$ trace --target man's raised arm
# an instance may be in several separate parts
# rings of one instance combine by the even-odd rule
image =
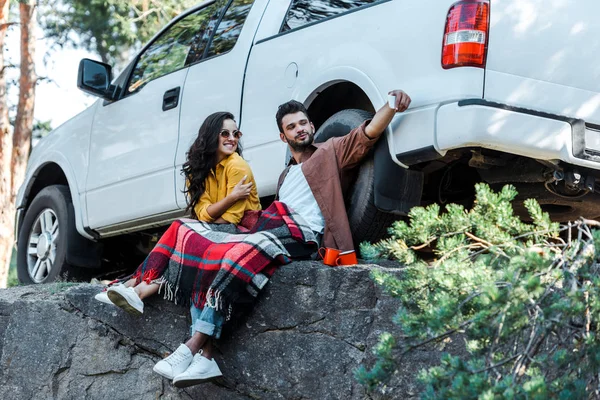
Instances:
[[[367,155],[369,151],[377,141],[393,118],[396,112],[403,112],[409,107],[411,100],[407,94],[400,90],[395,90],[388,93],[395,96],[395,108],[390,108],[387,103],[380,109],[366,126],[364,131],[356,129],[352,132],[356,134],[349,134],[340,138],[334,139],[334,144],[336,151],[338,166],[340,169],[353,168]]]
[[[411,100],[407,94],[401,90],[395,90],[390,92],[387,94],[395,96],[395,108],[390,108],[387,102],[377,113],[376,113],[370,123],[366,126],[365,131],[366,135],[371,139],[378,139],[392,120],[396,112],[403,112],[409,107]]]

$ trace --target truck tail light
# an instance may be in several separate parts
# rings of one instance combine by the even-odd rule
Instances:
[[[442,53],[442,67],[445,69],[467,66],[485,68],[489,28],[489,0],[462,0],[452,5],[448,13],[446,22]]]

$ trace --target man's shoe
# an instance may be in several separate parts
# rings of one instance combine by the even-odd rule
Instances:
[[[183,373],[176,375],[173,381],[174,386],[181,388],[190,386],[209,381],[221,376],[223,376],[214,358],[210,360],[198,353],[194,357],[192,362],[187,369]]]
[[[171,379],[185,371],[193,360],[192,354],[189,348],[185,344],[181,344],[176,351],[164,359],[160,361],[154,366],[153,371],[166,378]]]
[[[94,298],[99,301],[107,304],[114,305],[114,304],[108,297],[107,292],[108,291],[104,290],[103,291],[95,295]]]
[[[138,295],[132,287],[127,287],[123,285],[116,285],[108,288],[107,295],[111,302],[123,309],[127,312],[134,315],[140,315],[143,313],[144,305],[142,301]]]

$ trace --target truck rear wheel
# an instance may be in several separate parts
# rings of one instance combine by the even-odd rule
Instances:
[[[387,235],[388,229],[394,221],[400,218],[396,215],[380,211],[374,204],[374,163],[372,157],[363,162],[360,168],[357,179],[351,190],[350,195],[348,208],[348,214],[351,230],[356,246],[362,241],[375,242],[381,240]]]
[[[371,153],[361,164],[357,172],[356,180],[347,194],[346,206],[351,230],[355,244],[365,241],[373,242],[381,239],[387,234],[387,230],[391,223],[399,218],[395,215],[383,212],[376,208],[374,202],[374,179],[375,175],[373,157]],[[315,143],[323,142],[332,137],[344,136],[367,119],[372,118],[373,114],[364,110],[348,109],[336,113],[324,122],[315,135]]]
[[[67,234],[70,229],[75,229],[73,207],[68,187],[63,185],[54,185],[45,188],[38,193],[27,210],[19,233],[17,255],[17,272],[19,281],[24,284],[36,284],[52,282],[60,277],[65,277],[72,271],[66,260],[67,246]]]

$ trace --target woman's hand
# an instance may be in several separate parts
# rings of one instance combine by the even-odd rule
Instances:
[[[243,199],[245,199],[250,195],[252,187],[253,186],[252,182],[246,184],[244,183],[247,177],[246,174],[234,187],[229,195],[236,201]]]
[[[227,196],[221,200],[209,205],[206,209],[206,212],[211,219],[209,222],[216,223],[229,223],[220,217],[238,201],[247,198],[251,192],[253,184],[252,182],[246,184],[247,175],[245,175],[231,190]]]

